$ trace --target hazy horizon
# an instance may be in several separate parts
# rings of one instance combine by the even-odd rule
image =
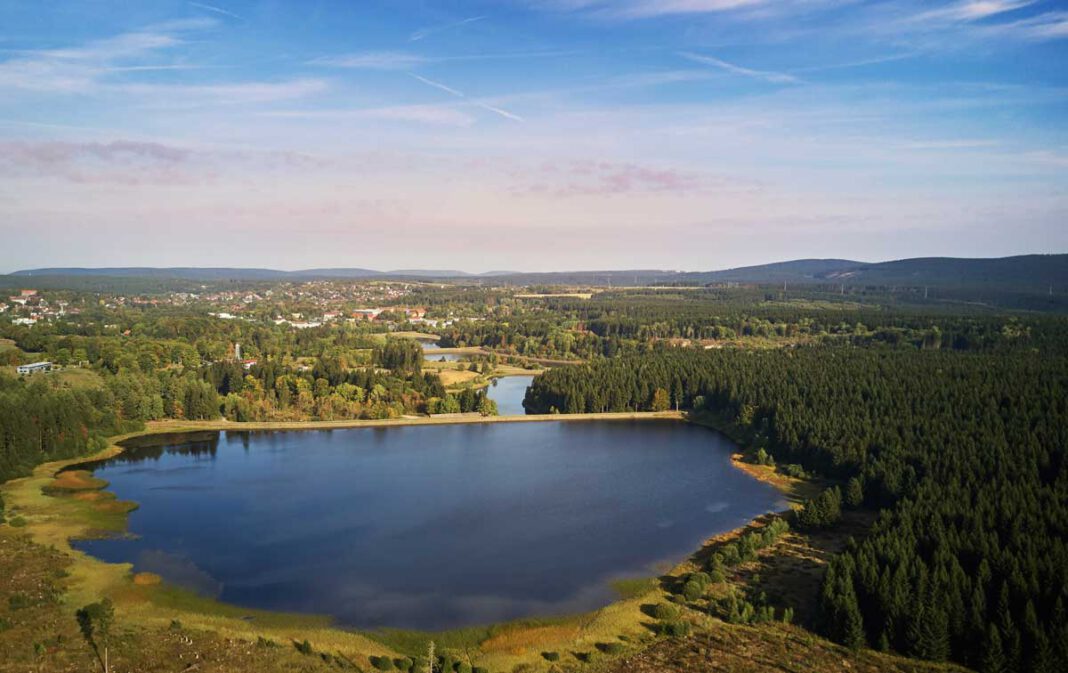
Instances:
[[[151,265],[135,264],[88,266],[84,265],[50,265],[0,270],[0,274],[10,274],[22,271],[35,271],[39,269],[86,269],[90,270],[139,268],[152,269],[205,269],[212,268],[235,269],[261,269],[285,272],[294,272],[339,269],[358,269],[389,274],[409,272],[426,273],[435,272],[458,273],[476,276],[491,274],[587,273],[615,273],[635,271],[654,271],[688,273],[722,271],[751,266],[766,266],[806,260],[841,260],[855,262],[859,264],[875,264],[910,259],[943,258],[970,259],[993,259],[1018,256],[1010,255],[991,257],[925,256],[887,259],[854,259],[831,256],[814,258],[775,259],[752,264],[698,268],[671,268],[647,266],[622,267],[522,268],[503,269],[499,268],[473,269],[450,267],[439,264],[420,267],[377,268],[373,266],[358,264],[339,266],[318,265],[301,267],[281,267],[228,264],[210,265],[197,264]],[[1035,255],[1059,255],[1068,254],[1064,252],[1020,253],[1020,256]]]
[[[995,257],[1068,251],[1068,12],[1055,0],[966,0],[838,3],[830,0],[394,0],[291,2],[252,0],[40,3],[13,0],[0,7],[0,226],[5,239],[0,268],[156,266],[495,270],[721,269],[801,258],[884,260],[927,256]]]

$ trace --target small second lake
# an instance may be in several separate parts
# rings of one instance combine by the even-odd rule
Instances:
[[[525,415],[526,411],[522,404],[527,390],[534,378],[533,374],[528,376],[510,376],[494,379],[487,389],[488,397],[496,402],[499,415],[505,416],[512,415]]]
[[[424,352],[424,358],[429,361],[435,361],[456,362],[464,360],[465,356],[461,354],[451,353],[444,353],[436,352],[442,349],[436,341],[425,340],[419,342]]]
[[[709,536],[728,530],[781,505],[777,492],[730,466],[731,441],[708,429],[671,421],[548,421],[305,431],[203,433],[147,438],[120,455],[91,466],[119,498],[137,501],[141,507],[129,515],[129,537],[78,542],[75,546],[107,561],[132,563],[135,571],[153,571],[171,582],[240,606],[331,615],[345,626],[439,629],[594,609],[614,600],[613,579],[654,575],[690,554]]]

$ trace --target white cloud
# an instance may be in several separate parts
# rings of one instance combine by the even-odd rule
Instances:
[[[458,98],[465,100],[477,107],[494,113],[500,116],[513,121],[520,122],[524,121],[523,118],[507,110],[490,104],[480,100],[471,98],[462,92],[442,83],[412,73],[408,73],[411,77],[431,87],[438,89]]]
[[[111,89],[136,96],[141,104],[164,107],[193,107],[212,104],[221,105],[251,105],[302,98],[326,90],[327,82],[317,79],[297,79],[275,82],[243,82],[197,85],[182,85],[132,84],[116,85]]]
[[[384,70],[407,70],[427,63],[432,60],[426,57],[406,52],[386,51],[375,51],[316,58],[308,63],[314,65],[359,69]]]
[[[587,11],[606,16],[628,19],[649,18],[668,15],[719,13],[771,4],[768,0],[533,0],[530,4],[541,8],[562,11]]]
[[[797,78],[788,74],[779,72],[758,70],[744,67],[713,57],[682,51],[679,55],[689,60],[699,63],[713,66],[733,74],[780,84],[795,84],[801,81]]]
[[[1035,16],[1013,22],[992,26],[986,28],[987,33],[998,36],[1018,37],[1027,40],[1039,41],[1068,38],[1068,12],[1061,11],[1043,13]]]
[[[190,5],[207,11],[237,19],[242,19],[242,17],[235,13],[223,8],[217,6],[195,2],[189,2]]]
[[[215,25],[214,21],[197,20],[163,24],[68,48],[27,51],[0,63],[0,91],[25,91],[48,94],[100,94],[125,96],[129,104],[186,107],[208,104],[252,104],[294,99],[323,91],[327,86],[323,80],[302,78],[279,81],[241,81],[191,85],[185,84],[138,83],[114,79],[116,75],[146,71],[198,69],[203,66],[185,63],[145,63],[144,59],[153,59],[184,44],[181,33]]]
[[[482,16],[474,16],[457,21],[424,28],[414,32],[409,36],[409,41],[419,41],[437,33],[481,21],[485,20],[488,17]]]
[[[285,118],[316,120],[346,121],[374,120],[408,122],[439,126],[468,127],[476,121],[474,117],[454,107],[439,105],[404,105],[367,108],[332,110],[284,110],[261,113],[263,116]]]
[[[955,21],[968,22],[981,20],[990,17],[1009,12],[1034,4],[1035,0],[966,0],[948,6],[923,12],[910,18],[911,21],[919,22],[938,21]]]

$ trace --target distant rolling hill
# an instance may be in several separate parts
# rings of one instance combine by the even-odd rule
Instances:
[[[996,287],[1008,289],[1041,289],[1051,284],[1063,288],[1068,282],[1068,254],[1054,255],[1028,255],[990,259],[934,258],[916,258],[864,265],[854,269],[842,269],[825,273],[823,277],[829,281],[868,285],[925,285],[947,287]]]
[[[542,284],[603,285],[709,284],[731,282],[754,284],[843,284],[849,286],[872,286],[982,288],[1032,293],[1040,293],[1051,285],[1063,292],[1068,283],[1068,254],[1031,255],[986,259],[931,257],[872,263],[840,259],[805,259],[705,272],[684,272],[657,270],[620,270],[553,272],[495,272],[472,274],[463,271],[405,269],[385,272],[362,268],[324,268],[289,271],[258,268],[139,267],[83,268],[48,268],[17,271],[9,277],[34,277],[54,279],[67,277],[176,279],[190,281],[267,281],[323,279],[438,279],[533,285]]]
[[[734,282],[761,284],[793,283],[798,284],[844,284],[850,286],[895,286],[963,288],[997,288],[1007,290],[1039,292],[1052,285],[1063,289],[1068,283],[1068,254],[1052,255],[1029,255],[987,259],[949,258],[916,258],[876,263],[868,263],[836,259],[806,259],[718,271],[683,274],[682,280],[701,283]]]
[[[45,268],[15,271],[12,276],[59,276],[129,278],[161,278],[209,281],[229,280],[262,281],[314,278],[364,278],[378,276],[380,272],[363,269],[316,269],[292,272],[260,268],[192,267],[119,267],[85,268],[69,267],[67,268]]]
[[[802,259],[754,266],[741,267],[718,271],[700,272],[682,274],[681,280],[704,283],[727,282],[760,283],[803,282],[824,282],[824,277],[828,274],[847,271],[865,266],[864,262],[840,259]]]
[[[94,268],[65,267],[19,270],[7,277],[63,278],[141,278],[210,281],[259,281],[333,279],[367,279],[372,278],[422,280],[432,279],[485,281],[520,284],[588,284],[592,285],[623,284],[644,285],[675,280],[682,274],[674,271],[648,270],[545,272],[490,271],[479,275],[457,270],[431,270],[409,269],[382,271],[359,268],[321,268],[290,271],[257,268],[143,267],[116,267]]]

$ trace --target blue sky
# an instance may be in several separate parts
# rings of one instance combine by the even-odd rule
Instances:
[[[1068,251],[1068,3],[1046,0],[866,1],[858,0],[446,0],[50,2],[7,0],[0,4],[0,257],[0,271],[39,266],[170,265],[496,269],[653,268],[710,269],[800,257],[840,257],[873,260],[930,255],[985,256]]]

